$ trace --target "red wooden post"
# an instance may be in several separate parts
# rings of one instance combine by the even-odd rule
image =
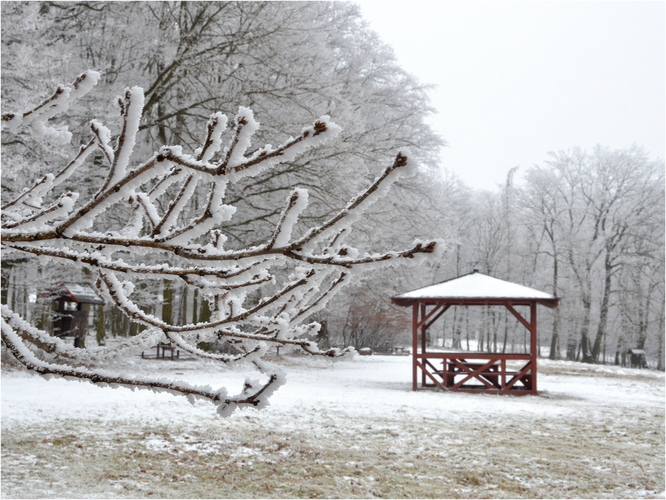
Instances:
[[[419,323],[421,323],[420,333],[421,335],[421,355],[426,354],[427,350],[426,341],[426,337],[427,327],[426,322],[427,308],[426,304],[421,304],[421,314],[419,319]],[[426,367],[426,360],[422,356],[421,361],[421,387],[425,387],[426,383],[426,375],[425,371]]]
[[[537,328],[537,306],[536,302],[531,302],[530,307],[530,321],[531,329],[530,327],[531,339],[531,358],[532,367],[531,371],[532,383],[531,394],[537,394],[537,357],[538,351]]]
[[[415,302],[412,307],[413,308],[412,329],[412,347],[413,369],[413,390],[415,391],[419,388],[417,387],[418,381],[417,355],[418,339],[418,317],[419,305]]]

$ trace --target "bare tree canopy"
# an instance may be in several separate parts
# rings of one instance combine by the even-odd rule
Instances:
[[[226,115],[217,112],[210,117],[201,147],[189,155],[179,146],[164,146],[144,160],[137,160],[133,154],[145,101],[143,89],[136,87],[127,89],[118,101],[123,122],[114,146],[109,129],[97,119],[90,122],[91,137],[62,170],[47,174],[2,207],[2,250],[39,256],[43,266],[56,259],[91,269],[97,289],[132,321],[147,327],[143,332],[115,346],[80,350],[33,326],[6,305],[2,306],[2,340],[15,357],[29,368],[42,374],[84,379],[98,384],[167,391],[213,401],[224,416],[241,406],[265,407],[269,395],[285,381],[281,373],[263,360],[269,344],[294,346],[310,354],[336,357],[351,350],[321,349],[309,338],[317,332],[320,324],[305,321],[322,308],[354,273],[408,259],[418,263],[441,246],[437,241],[416,242],[406,250],[371,254],[344,243],[354,223],[375,200],[387,194],[392,183],[415,167],[402,151],[372,183],[322,224],[308,227],[298,224],[308,205],[308,190],[296,187],[288,197],[270,237],[262,243],[242,249],[227,249],[222,225],[234,217],[237,208],[225,203],[227,186],[291,160],[308,149],[330,141],[341,129],[325,115],[276,147],[268,145],[250,151],[251,142],[259,126],[251,110],[241,106],[228,132]],[[164,340],[195,356],[224,363],[251,362],[268,379],[262,382],[247,379],[242,393],[230,397],[225,389],[192,386],[181,382],[116,374],[100,369],[79,367],[80,362],[87,365]],[[212,313],[209,321],[176,324],[153,315],[131,297],[141,281],[155,280],[180,281],[207,301]],[[49,133],[70,139],[69,132],[51,127],[49,120],[68,109],[71,102],[86,95],[101,76],[91,70],[79,76],[71,86],[60,86],[50,98],[26,111],[2,116],[3,128],[10,132],[27,126],[37,137]],[[107,164],[105,179],[88,198],[69,190],[84,174],[94,150],[101,151]],[[213,353],[200,349],[199,343],[221,339],[233,346],[234,354]],[[104,214],[116,208],[124,212],[126,223],[117,230],[110,230]],[[197,191],[206,193],[204,204],[187,211]]]

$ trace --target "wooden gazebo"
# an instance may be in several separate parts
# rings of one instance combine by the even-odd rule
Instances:
[[[552,308],[558,307],[559,299],[547,293],[492,277],[475,271],[466,275],[396,296],[391,299],[395,305],[412,307],[412,334],[413,390],[430,387],[453,391],[504,394],[537,394],[537,304]],[[503,306],[530,332],[530,352],[525,354],[480,352],[427,352],[427,329],[452,306]],[[527,315],[518,311],[517,307],[530,311]]]

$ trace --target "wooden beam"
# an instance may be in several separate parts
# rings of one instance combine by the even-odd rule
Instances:
[[[455,365],[468,374],[462,381],[454,384],[451,388],[453,390],[457,389],[463,385],[466,381],[473,379],[477,379],[485,385],[490,389],[497,389],[491,383],[483,379],[480,374],[495,363],[496,359],[492,359],[477,369],[473,369],[465,363],[463,363],[457,359],[453,358],[452,360]],[[447,368],[447,374],[450,373]]]
[[[418,367],[419,367],[424,375],[424,380],[426,375],[433,381],[436,386],[442,390],[446,390],[446,387],[441,384],[430,372],[428,372],[425,366],[417,362]]]
[[[425,325],[426,329],[427,329],[443,315],[451,306],[450,304],[446,304],[440,312],[430,321]]]
[[[532,390],[534,385],[534,371],[532,366],[532,362],[530,361],[514,376],[510,380],[506,385],[505,389],[510,390],[515,384],[519,380],[526,375],[528,371],[532,370],[532,387],[526,389]]]
[[[423,309],[422,307],[423,315],[419,322],[418,326],[421,327],[427,322],[430,317],[442,307],[442,304],[437,304],[435,308],[429,312],[430,313],[425,314],[425,304],[423,304]],[[443,310],[435,319],[426,325],[427,329],[432,323],[436,319],[443,314]],[[449,308],[447,306],[445,310]]]
[[[507,301],[504,305],[521,324],[531,332],[532,330],[532,326],[531,322],[529,322],[513,307],[512,303]]]

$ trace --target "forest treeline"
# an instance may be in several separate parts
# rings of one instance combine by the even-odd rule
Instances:
[[[384,167],[400,148],[407,147],[420,166],[417,176],[399,182],[390,194],[369,211],[352,243],[362,246],[385,247],[406,245],[415,238],[444,237],[448,248],[442,260],[431,266],[399,268],[364,276],[343,290],[317,319],[321,322],[320,343],[386,351],[409,342],[409,312],[389,304],[393,295],[478,270],[491,275],[546,291],[562,298],[560,308],[540,313],[540,347],[542,356],[589,362],[625,364],[629,348],[644,349],[651,366],[664,369],[664,165],[635,145],[617,151],[600,146],[589,152],[575,148],[553,154],[541,165],[511,169],[504,184],[492,192],[473,190],[437,164],[443,141],[425,121],[432,112],[426,87],[399,67],[391,50],[366,26],[356,5],[338,2],[2,2],[2,109],[24,109],[90,67],[102,74],[98,87],[69,110],[81,127],[72,127],[73,143],[66,146],[46,137],[37,145],[31,136],[2,136],[3,166],[2,199],[9,199],[42,174],[61,168],[81,141],[89,119],[101,116],[116,129],[121,120],[107,97],[121,94],[127,86],[141,86],[145,92],[145,109],[136,150],[148,154],[166,144],[196,149],[202,135],[201,125],[216,110],[232,116],[240,105],[253,109],[262,126],[257,140],[274,145],[321,115],[328,115],[343,128],[338,140],[235,187],[227,195],[242,215],[222,227],[229,247],[248,247],[270,235],[289,190],[297,184],[311,191],[305,222],[321,221]],[[45,285],[58,281],[89,281],[88,270],[56,265],[40,267],[35,259],[11,255],[2,260],[2,301],[46,328],[49,304],[38,298]],[[446,317],[430,342],[453,348],[504,351],[525,349],[524,332],[493,310],[471,311],[460,308]],[[165,280],[151,284],[163,301],[143,304],[157,317],[176,323],[204,321],[210,314],[208,303],[182,283]],[[134,335],[142,328],[108,304],[96,316],[97,337]],[[104,174],[94,172],[79,181],[81,191],[91,190]],[[111,231],[122,227],[126,222],[120,213],[106,217]]]

